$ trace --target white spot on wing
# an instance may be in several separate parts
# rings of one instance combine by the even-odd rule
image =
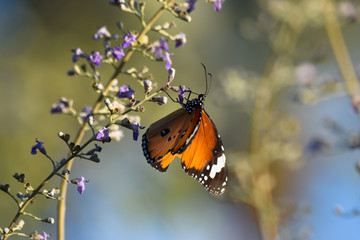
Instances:
[[[222,154],[217,160],[217,164],[212,165],[211,169],[210,174],[209,173],[210,178],[214,179],[217,172],[218,174],[225,166],[226,159],[225,154]]]

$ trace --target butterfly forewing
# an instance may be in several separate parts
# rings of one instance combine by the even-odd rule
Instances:
[[[153,166],[160,170],[165,171],[168,165],[174,157],[174,154],[179,153],[185,150],[187,145],[190,144],[191,140],[195,135],[195,129],[199,123],[201,111],[194,111],[190,113],[186,112],[185,109],[181,108],[156,122],[152,124],[143,136],[142,145],[144,154],[150,164],[154,164]],[[159,163],[155,164],[158,161],[163,161],[162,165]],[[172,159],[170,159],[172,155]]]

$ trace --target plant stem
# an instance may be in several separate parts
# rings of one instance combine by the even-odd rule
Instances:
[[[58,200],[58,204],[57,229],[58,229],[57,236],[58,240],[65,240],[65,213],[66,207],[67,187],[67,183],[65,180],[61,180],[60,189],[62,196],[62,200]],[[107,84],[102,94],[100,94],[98,98],[94,104],[92,113],[96,114],[100,107],[103,101],[105,95],[107,95],[112,85],[116,78],[121,72],[124,66],[130,59],[134,52],[134,50],[130,49],[125,56],[122,61],[116,69]],[[154,15],[149,21],[147,25],[143,29],[137,38],[140,39],[147,34],[147,33],[165,10],[168,6],[174,2],[174,0],[170,0],[162,6]],[[75,140],[75,145],[77,145],[81,142],[83,138],[85,133],[86,123],[84,123],[79,130]],[[72,167],[73,161],[69,161],[65,167],[70,171]]]
[[[359,87],[357,78],[344,40],[338,20],[337,21],[336,11],[332,0],[323,0],[324,14],[325,25],[329,40],[331,45],[337,61],[346,85],[347,91],[351,98],[359,94]]]

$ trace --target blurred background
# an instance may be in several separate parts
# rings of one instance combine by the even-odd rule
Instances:
[[[215,123],[225,146],[229,170],[229,185],[225,194],[215,198],[181,170],[179,159],[174,160],[165,174],[157,172],[147,164],[141,150],[141,141],[133,141],[131,130],[124,129],[125,137],[120,141],[102,145],[101,162],[75,161],[71,174],[73,178],[82,176],[90,180],[83,195],[78,195],[75,184],[68,187],[66,239],[204,239],[265,239],[266,226],[276,225],[281,239],[357,239],[360,221],[358,160],[359,115],[346,93],[341,75],[324,27],[321,1],[302,0],[298,1],[275,0],[259,1],[225,1],[221,12],[215,12],[212,5],[198,0],[190,25],[166,13],[158,22],[175,21],[177,26],[171,33],[185,32],[187,36],[187,43],[178,49],[170,42],[170,52],[174,53],[173,66],[176,70],[174,85],[186,85],[196,92],[205,92],[204,72],[200,63],[204,63],[213,76],[210,92],[205,105],[207,111]],[[70,77],[65,73],[73,67],[71,49],[79,48],[88,52],[94,50],[103,51],[102,42],[91,40],[97,28],[105,25],[111,33],[119,32],[115,23],[122,20],[126,30],[139,29],[137,19],[102,0],[54,1],[0,1],[0,115],[0,154],[0,184],[9,183],[14,194],[25,189],[11,176],[16,172],[26,174],[26,180],[36,187],[52,169],[51,163],[43,156],[29,154],[36,138],[44,142],[48,154],[58,161],[68,154],[66,146],[56,135],[60,130],[74,137],[79,127],[75,119],[68,116],[50,114],[50,107],[63,96],[74,100],[74,107],[79,111],[86,105],[93,105],[97,95],[91,87],[91,81],[77,76]],[[358,2],[333,1],[355,69],[360,61],[359,43],[360,37]],[[172,102],[162,106],[152,103],[144,103],[146,111],[137,115],[141,115],[141,125],[147,126],[180,107]],[[153,62],[135,54],[128,66],[148,66],[159,87],[168,80],[164,62]],[[56,217],[56,202],[39,197],[26,210],[42,218]],[[16,205],[8,196],[0,192],[0,228],[7,227],[16,212]],[[22,232],[29,234],[35,230],[48,232],[56,240],[56,226],[38,222],[24,216],[25,226]],[[141,97],[144,88],[129,78],[119,78],[120,84],[130,84]],[[146,1],[147,17],[152,15],[161,5],[155,1]],[[103,64],[100,70],[104,85],[111,74],[112,68]],[[50,189],[59,185],[60,179],[55,179],[45,188]]]

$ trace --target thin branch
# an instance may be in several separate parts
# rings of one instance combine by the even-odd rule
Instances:
[[[357,77],[345,43],[337,17],[335,8],[332,0],[323,0],[324,8],[324,13],[325,25],[328,36],[334,53],[340,69],[343,76],[346,87],[351,98],[359,94],[359,86]]]

